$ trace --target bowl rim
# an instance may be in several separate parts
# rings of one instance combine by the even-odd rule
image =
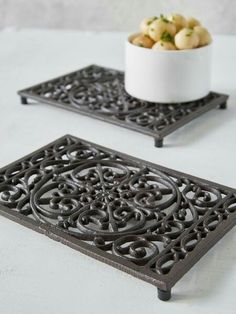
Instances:
[[[206,50],[211,49],[211,48],[213,44],[213,39],[211,43],[205,46],[192,49],[176,50],[156,50],[149,48],[136,46],[131,43],[131,39],[141,34],[141,32],[137,32],[137,33],[130,34],[126,39],[126,44],[130,46],[134,49],[142,49],[142,51],[149,51],[149,53],[159,53],[177,54],[192,54],[197,53],[203,50]]]

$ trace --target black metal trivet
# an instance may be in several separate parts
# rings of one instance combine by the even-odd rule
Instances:
[[[236,190],[150,163],[88,142],[69,135],[66,135],[41,149],[9,165],[0,170],[0,214],[48,236],[90,256],[157,286],[159,299],[166,300],[170,299],[172,286],[228,231],[236,224]]]
[[[163,138],[182,126],[213,108],[218,107],[225,110],[228,96],[212,92],[205,98],[197,101],[181,104],[165,104],[145,102],[132,97],[125,92],[124,85],[124,76],[123,72],[93,65],[83,69],[37,85],[18,92],[21,97],[22,104],[27,104],[27,99],[32,99],[43,102],[86,115],[124,127],[154,137],[156,147],[163,147]]]

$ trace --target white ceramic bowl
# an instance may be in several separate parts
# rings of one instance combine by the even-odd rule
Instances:
[[[132,39],[138,34],[134,34],[129,37],[126,43],[125,64],[125,89],[130,95],[139,99],[152,102],[171,103],[187,102],[200,99],[207,95],[211,88],[211,56],[212,44],[201,48],[177,51],[159,51],[136,46],[131,43]]]

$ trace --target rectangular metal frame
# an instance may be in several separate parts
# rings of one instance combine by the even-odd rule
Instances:
[[[20,224],[36,231],[94,258],[154,285],[158,288],[159,299],[169,300],[171,289],[178,280],[216,243],[236,224],[236,190],[231,188],[183,173],[172,170],[83,140],[70,135],[66,135],[59,139],[1,169],[0,170],[0,214]],[[80,234],[81,239],[67,231],[65,226],[54,225],[39,219],[37,215],[32,219],[28,210],[24,208],[25,204],[20,195],[17,201],[17,187],[22,183],[21,189],[26,185],[33,170],[34,175],[40,170],[39,182],[33,186],[28,185],[29,197],[41,189],[40,185],[50,173],[47,167],[55,167],[51,170],[55,176],[63,173],[60,169],[64,167],[66,172],[69,166],[73,168],[89,165],[93,167],[97,163],[105,175],[109,169],[114,169],[117,165],[124,167],[139,167],[137,174],[130,172],[130,180],[140,174],[141,182],[149,171],[153,178],[153,173],[163,181],[170,182],[178,190],[182,183],[185,189],[189,189],[197,194],[197,199],[190,200],[190,205],[194,210],[203,209],[201,203],[206,204],[207,210],[204,214],[199,216],[189,227],[185,227],[177,237],[170,237],[166,250],[165,257],[172,252],[180,254],[168,272],[160,274],[153,269],[151,264],[139,264],[142,259],[142,248],[137,250],[137,255],[132,261],[127,258],[126,253],[116,254],[112,251],[108,253],[101,243],[100,230],[94,241],[99,245],[88,243],[92,240],[86,237],[88,233]],[[145,249],[148,245],[152,246],[152,237],[156,237],[158,233],[154,230],[141,231],[138,229],[131,234],[134,243],[142,243]],[[194,233],[200,238],[196,245],[190,250],[186,252],[187,245],[184,238]],[[176,214],[183,210],[186,199],[183,190],[181,196],[181,208],[177,208]],[[169,219],[163,217],[165,224],[176,222],[182,222],[172,215]],[[216,225],[212,228],[211,224],[216,212],[220,218]],[[216,203],[211,200],[211,195],[218,195],[219,199]],[[121,234],[114,240],[112,245],[125,237]],[[159,252],[154,257],[156,265],[159,260]],[[79,152],[77,157],[70,155],[72,151]],[[160,187],[156,187],[156,195],[160,195]],[[167,232],[158,236],[168,237],[170,233]],[[140,209],[137,204],[137,208],[131,206],[132,210]],[[66,162],[62,156],[69,156]],[[107,193],[112,193],[110,187]],[[155,203],[153,209],[152,210],[156,211]],[[84,181],[85,187],[88,182]]]
[[[166,104],[150,103],[138,100],[128,95],[124,89],[123,78],[123,72],[94,65],[85,68],[30,87],[17,92],[21,97],[22,104],[27,104],[29,99],[45,103],[91,117],[142,133],[154,137],[155,147],[163,147],[163,138],[172,133],[179,128],[207,112],[215,108],[226,109],[228,96],[223,94],[212,92],[206,97],[197,101],[181,104]],[[88,97],[93,101],[92,105],[88,99],[81,101],[81,98]],[[118,106],[119,101],[123,104]]]

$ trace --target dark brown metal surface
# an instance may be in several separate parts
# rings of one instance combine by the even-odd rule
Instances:
[[[171,297],[171,287],[236,223],[236,190],[231,188],[178,172],[90,143],[72,136],[66,135],[41,149],[9,165],[0,170],[0,214],[46,235],[71,247],[150,283],[158,288],[159,299],[166,300]]]
[[[125,91],[124,86],[124,76],[123,72],[93,65],[83,69],[40,84],[18,92],[21,97],[22,104],[27,104],[27,99],[32,99],[43,102],[86,115],[146,134],[154,137],[156,147],[162,147],[163,143],[163,138],[173,132],[180,127],[208,111],[217,107],[225,109],[228,96],[212,92],[205,98],[197,101],[181,104],[167,104],[153,103],[141,101],[128,95]]]

